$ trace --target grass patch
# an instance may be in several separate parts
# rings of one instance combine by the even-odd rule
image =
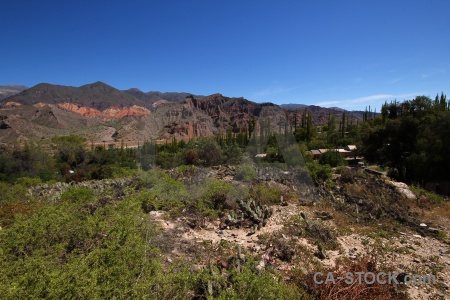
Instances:
[[[435,193],[431,192],[428,191],[420,187],[414,185],[410,185],[412,186],[409,186],[410,190],[419,196],[424,196],[429,199],[431,203],[436,204],[442,204],[446,202],[446,200],[441,196]]]

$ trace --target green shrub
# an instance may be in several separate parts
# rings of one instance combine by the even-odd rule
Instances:
[[[151,287],[157,290],[160,284],[167,280],[164,291],[170,291],[168,283],[181,288],[182,284],[176,284],[177,277],[166,276],[162,271],[158,256],[159,249],[148,241],[157,234],[157,227],[144,218],[140,208],[134,198],[127,198],[114,205],[101,206],[93,213],[86,209],[80,198],[91,199],[92,197],[86,190],[74,189],[65,193],[65,198],[75,200],[47,205],[31,216],[18,216],[12,227],[0,231],[0,292],[5,299],[39,299],[43,298],[58,299],[109,299],[142,298],[149,295],[141,290],[142,286]],[[185,285],[190,281],[180,279]]]
[[[168,201],[164,201],[156,196],[152,191],[146,190],[141,192],[135,196],[141,204],[141,208],[145,213],[149,213],[150,211],[165,210],[169,209],[170,208],[167,202]]]
[[[211,208],[218,210],[225,208],[229,208],[226,203],[228,193],[230,192],[232,188],[231,184],[226,182],[214,179],[209,179],[205,181],[206,189],[204,194],[204,198],[211,204]]]
[[[279,204],[281,199],[282,192],[280,188],[276,187],[272,187],[266,184],[261,184],[254,186],[251,191],[251,194],[253,194],[255,198],[259,200],[263,206],[265,204],[268,205]]]
[[[327,180],[331,178],[332,174],[332,169],[330,165],[322,165],[315,162],[313,162],[307,164],[309,174],[313,180],[322,182]]]
[[[16,215],[27,214],[33,211],[39,207],[40,203],[31,198],[28,194],[28,188],[24,185],[15,183],[14,185],[2,182],[0,182],[0,226],[9,226],[14,223]]]
[[[322,165],[330,165],[331,167],[335,167],[343,165],[345,165],[346,162],[340,153],[332,150],[330,150],[321,155],[321,157],[319,159],[319,163]]]
[[[22,185],[26,187],[30,187],[38,185],[42,183],[41,179],[39,178],[21,177],[17,179],[16,180],[16,184]]]
[[[244,265],[241,272],[235,269],[231,271],[230,282],[231,288],[222,290],[217,297],[217,299],[238,299],[242,300],[246,299],[250,300],[257,299],[305,299],[305,293],[295,286],[291,285],[285,284],[282,279],[278,277],[273,273],[267,270],[260,273],[254,269],[257,262],[251,259],[249,259]]]
[[[141,176],[141,180],[144,186],[148,188],[151,188],[153,193],[158,196],[165,201],[169,201],[171,203],[181,203],[191,198],[190,193],[184,183],[176,180],[168,175],[164,172],[160,170],[156,169],[152,169],[147,172],[144,172]]]
[[[222,161],[222,150],[218,144],[216,140],[209,138],[204,138],[206,139],[202,139],[198,140],[199,156],[205,166],[209,166],[216,165],[220,164]]]
[[[411,191],[418,195],[422,195],[426,196],[432,203],[440,204],[438,203],[445,203],[445,199],[441,196],[435,193],[431,192],[428,191],[418,186],[413,185],[409,186],[409,187]]]
[[[251,181],[256,178],[256,172],[252,166],[250,165],[242,165],[236,170],[236,174],[235,177],[237,180],[250,181]]]
[[[236,144],[232,144],[230,145],[226,145],[222,146],[223,151],[225,156],[226,162],[229,164],[236,164],[240,162],[242,158],[242,154],[243,152],[241,148],[237,145]]]
[[[191,209],[202,216],[210,218],[217,218],[220,210],[229,209],[233,207],[233,202],[229,196],[229,194],[233,189],[230,183],[210,178],[206,178],[206,180],[202,182],[190,187],[190,197],[186,204]]]
[[[121,178],[124,177],[132,177],[137,175],[138,173],[138,172],[137,168],[122,167],[110,165],[111,173],[111,177],[115,179]]]
[[[61,195],[61,200],[63,201],[67,201],[79,203],[86,203],[91,202],[96,199],[95,198],[94,191],[88,188],[70,188]]]
[[[192,165],[179,165],[181,166],[177,167],[177,173],[185,175],[189,174],[193,174],[199,169],[196,166]]]

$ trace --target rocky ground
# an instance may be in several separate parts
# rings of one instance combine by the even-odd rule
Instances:
[[[286,280],[290,280],[294,270],[299,270],[305,274],[332,269],[340,265],[355,262],[367,255],[376,253],[380,268],[386,268],[400,274],[421,275],[436,275],[437,284],[422,284],[415,286],[405,286],[410,299],[450,299],[450,248],[448,240],[450,229],[447,217],[441,215],[440,220],[430,218],[434,209],[442,210],[442,206],[437,206],[418,216],[420,205],[414,206],[405,199],[419,203],[426,200],[420,195],[416,195],[403,184],[393,183],[386,178],[381,179],[368,176],[350,183],[338,177],[334,187],[327,189],[331,193],[324,195],[324,187],[321,191],[321,200],[308,205],[299,205],[299,201],[292,199],[288,202],[273,206],[273,213],[266,225],[252,234],[251,228],[222,228],[220,219],[205,222],[200,226],[192,228],[189,216],[184,216],[172,219],[164,212],[156,211],[150,212],[149,218],[159,222],[169,238],[172,246],[166,257],[169,262],[178,257],[191,258],[198,263],[197,267],[204,267],[206,261],[200,262],[186,249],[200,248],[200,252],[208,254],[210,260],[218,260],[222,264],[227,264],[219,254],[214,255],[214,251],[219,252],[220,245],[239,245],[246,255],[256,256],[259,261],[258,268],[272,267],[284,273]],[[370,196],[358,198],[352,189],[355,183],[373,188],[378,185],[378,190],[372,190],[379,197],[394,197],[389,206],[380,208],[373,202],[371,207],[364,207],[363,202],[370,202]],[[308,222],[319,226],[320,230],[333,233],[322,241],[312,233],[308,233]],[[214,175],[226,180],[232,180],[232,173],[226,169],[211,171]],[[360,203],[359,211],[352,206],[350,210],[342,204],[349,202]],[[352,220],[353,216],[359,214],[359,220]],[[381,209],[380,216],[376,217],[377,209]],[[408,206],[407,212],[402,210],[404,205]],[[318,244],[323,244],[322,249],[318,249]],[[405,203],[392,203],[401,200]],[[334,239],[336,245],[331,245]],[[447,203],[442,205],[448,207]]]
[[[177,259],[190,260],[193,271],[204,268],[212,263],[222,268],[227,268],[234,257],[254,257],[257,269],[273,268],[282,274],[286,281],[293,281],[308,277],[317,272],[356,270],[365,258],[373,256],[379,270],[396,271],[400,276],[411,275],[435,275],[436,283],[401,287],[411,299],[450,299],[450,212],[449,200],[436,203],[427,198],[426,194],[412,192],[406,185],[359,172],[346,170],[335,176],[334,180],[320,185],[314,192],[320,196],[313,201],[302,197],[301,188],[295,186],[286,170],[276,175],[265,169],[253,182],[282,190],[292,197],[285,197],[276,204],[270,206],[271,213],[264,217],[262,212],[253,218],[250,212],[263,210],[263,206],[254,205],[247,213],[243,207],[250,206],[247,202],[237,205],[234,212],[228,208],[218,219],[201,218],[186,211],[175,216],[168,211],[149,211],[149,219],[161,225],[162,231],[156,242],[161,245],[168,265]],[[110,187],[120,189],[134,184],[135,178],[86,182],[72,185],[60,183],[54,186],[43,186],[30,189],[31,194],[41,197],[49,197],[55,201],[62,192],[73,185],[99,189]],[[236,167],[222,166],[186,176],[178,175],[177,179],[190,183],[210,177],[230,182],[237,185],[242,183],[234,179]],[[242,222],[236,217],[230,216],[242,214]],[[168,171],[174,178],[176,171]]]

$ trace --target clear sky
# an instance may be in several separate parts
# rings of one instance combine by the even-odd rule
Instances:
[[[434,96],[442,91],[450,95],[450,0],[302,1],[287,0],[273,1],[258,0],[224,1],[207,0],[123,1],[64,1],[26,1],[16,0],[0,3],[0,85],[19,84],[30,86],[43,82],[75,86],[101,81],[120,89],[138,88],[144,91],[186,92],[205,95],[216,93],[261,102],[314,104],[327,107],[336,106],[348,109],[363,109],[368,105],[380,107],[381,102],[394,99],[401,100],[420,95]]]

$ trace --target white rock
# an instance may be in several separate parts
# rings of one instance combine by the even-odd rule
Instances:
[[[426,227],[428,226],[424,223],[421,223],[420,226],[422,227]]]
[[[416,199],[416,195],[410,190],[407,184],[401,182],[397,182],[389,181],[389,184],[393,185],[397,190],[399,192],[409,199]]]

